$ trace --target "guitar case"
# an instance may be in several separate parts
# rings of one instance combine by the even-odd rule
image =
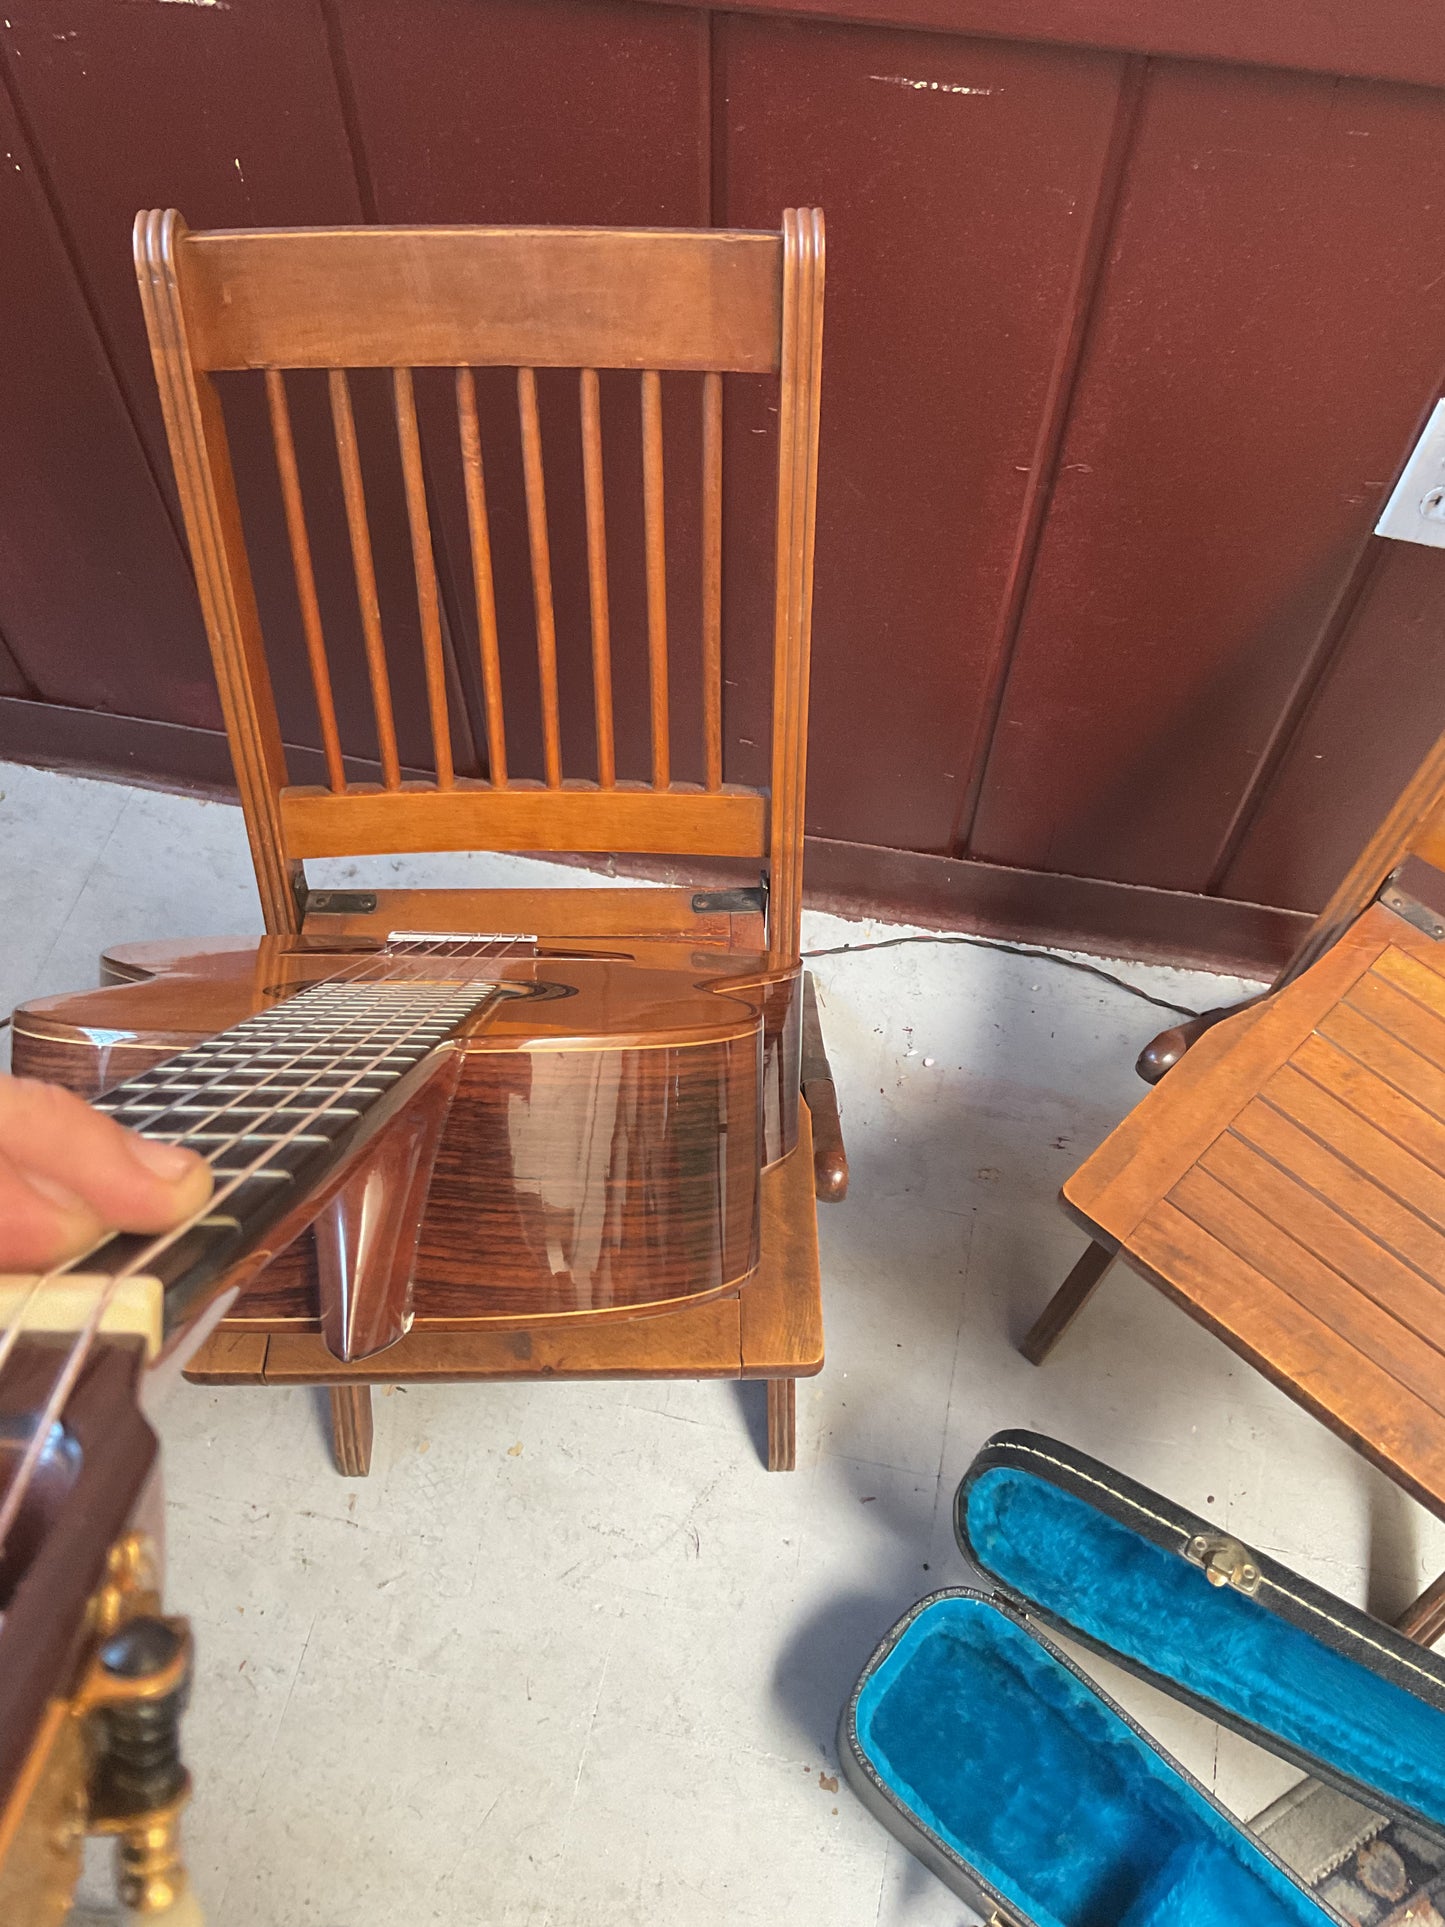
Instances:
[[[1339,1927],[1336,1915],[1048,1639],[1056,1630],[1380,1812],[1390,1812],[1445,1843],[1445,1661],[1203,1520],[1091,1458],[1040,1434],[1015,1430],[994,1436],[973,1462],[954,1499],[959,1547],[994,1587],[938,1591],[916,1604],[873,1653],[841,1718],[839,1748],[844,1774],[872,1812],[958,1895],[997,1922],[1064,1927]]]

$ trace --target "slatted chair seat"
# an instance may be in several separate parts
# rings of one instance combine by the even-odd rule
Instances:
[[[1157,1087],[1065,1185],[1062,1200],[1093,1240],[1019,1347],[1041,1364],[1119,1256],[1438,1516],[1445,1517],[1445,735],[1441,735],[1350,868],[1269,993],[1229,1012],[1212,1010],[1154,1039],[1139,1058],[1139,1074]],[[1425,1644],[1445,1634],[1445,1572],[1395,1622]]]
[[[1221,1024],[1202,1039],[1064,1187],[1064,1201],[1100,1245],[1120,1256],[1437,1514],[1445,1518],[1445,946],[1378,903],[1322,959],[1269,1001]]]

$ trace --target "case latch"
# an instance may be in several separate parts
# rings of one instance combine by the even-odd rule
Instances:
[[[1185,1557],[1202,1568],[1209,1583],[1217,1587],[1227,1586],[1251,1596],[1258,1591],[1262,1576],[1249,1551],[1238,1541],[1227,1535],[1197,1535],[1188,1541],[1185,1548]]]

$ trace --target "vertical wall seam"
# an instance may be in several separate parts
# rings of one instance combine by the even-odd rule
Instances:
[[[373,226],[380,222],[369,162],[361,132],[360,118],[339,18],[334,0],[316,0],[323,26],[359,201],[364,221]]]
[[[23,686],[21,692],[12,692],[19,700],[44,701],[29,674],[10,646],[3,631],[0,631],[0,656],[10,667]]]
[[[731,223],[728,203],[726,57],[721,41],[727,26],[727,17],[710,7],[707,13],[707,86],[704,106],[707,118],[706,164],[708,169],[708,220],[711,227],[727,226]]]
[[[1375,538],[1374,526],[1379,514],[1376,504],[1337,595],[1322,619],[1318,635],[1295,679],[1227,827],[1202,892],[1207,896],[1218,896],[1302,734],[1305,725],[1353,629],[1354,622],[1380,568],[1385,551],[1382,538]],[[1445,389],[1445,372],[1442,368],[1410,437],[1402,463],[1419,438],[1437,396]]]
[[[442,635],[449,691],[460,700],[450,711],[453,735],[462,730],[461,758],[468,774],[482,769],[479,743],[483,740],[480,693],[468,672],[464,672],[457,638],[465,633],[461,616],[462,603],[446,533],[446,521],[439,502],[434,455],[423,442],[423,474],[432,532],[432,557],[438,583]],[[334,0],[315,0],[322,23],[358,200],[365,223],[380,225],[378,204],[339,15]]]
[[[728,23],[727,16],[710,7],[707,12],[707,92],[704,104],[706,119],[703,150],[708,174],[707,214],[710,228],[730,226],[728,170],[727,54],[724,38]],[[727,413],[724,413],[721,443],[722,480],[720,577],[718,618],[720,630],[719,651],[724,670],[720,699],[723,769],[730,765],[728,730],[734,716],[734,705],[726,677],[731,617],[734,612],[733,586],[729,565],[731,547],[727,535],[728,491]],[[729,377],[721,377],[724,398],[729,394]]]
[[[1121,62],[1113,120],[1100,166],[1095,196],[1045,397],[986,675],[985,691],[966,757],[967,779],[949,839],[952,854],[969,854],[996,734],[1001,718],[1084,362],[1101,306],[1111,248],[1134,147],[1151,62],[1146,56],[1128,55]]]
[[[1378,570],[1382,551],[1369,535],[1354,557],[1339,591],[1324,616],[1317,635],[1274,722],[1228,823],[1201,892],[1205,896],[1218,896],[1297,740],[1353,627],[1356,616]]]
[[[64,217],[60,197],[43,156],[43,150],[15,82],[9,53],[0,39],[0,77],[26,151],[26,157],[69,272],[73,290],[85,314],[142,463],[159,500],[162,517],[178,549],[185,572],[191,568],[189,547],[165,484],[166,477],[154,459],[117,354],[102,317],[103,311],[84,272],[82,254]]]

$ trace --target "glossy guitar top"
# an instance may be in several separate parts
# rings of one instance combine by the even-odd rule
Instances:
[[[513,945],[485,971],[506,990],[454,1042],[461,1062],[441,1134],[401,1310],[350,1339],[366,1353],[398,1337],[415,1311],[434,1325],[529,1325],[561,1317],[635,1315],[736,1290],[757,1264],[759,1178],[765,1165],[791,1150],[796,1131],[799,972],[769,970],[762,956],[692,949],[676,942],[569,944]],[[378,953],[379,946],[271,936],[257,941],[134,946],[109,958],[113,982],[98,991],[34,1001],[15,1012],[14,1068],[95,1097],[146,1068]],[[230,1315],[318,1321],[332,1341],[313,1232],[277,1252],[261,1248],[255,1277]]]

